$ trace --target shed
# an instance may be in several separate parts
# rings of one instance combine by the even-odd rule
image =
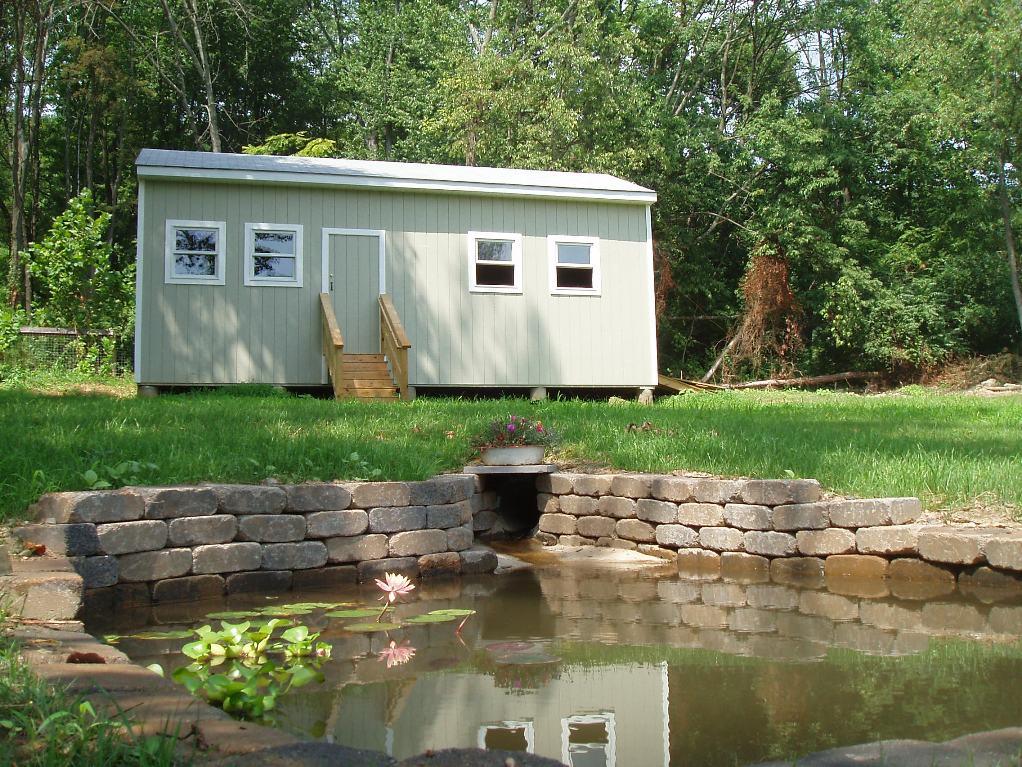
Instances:
[[[139,184],[135,374],[139,386],[215,385],[254,382],[303,387],[331,385],[338,397],[385,398],[414,396],[415,388],[527,388],[539,393],[548,388],[651,388],[657,381],[650,205],[657,199],[653,191],[610,175],[297,157],[280,157],[143,149],[136,161]]]

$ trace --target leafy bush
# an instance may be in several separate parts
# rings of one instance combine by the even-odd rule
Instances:
[[[106,240],[111,214],[96,211],[91,191],[86,190],[70,201],[67,209],[57,217],[45,238],[28,249],[29,270],[39,285],[38,307],[34,316],[34,323],[81,329],[110,328],[126,335],[132,331],[134,312],[134,264],[121,269],[114,268],[118,260],[114,247]]]

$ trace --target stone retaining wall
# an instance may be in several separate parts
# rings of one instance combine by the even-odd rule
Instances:
[[[473,519],[480,495],[474,475],[445,475],[421,482],[323,483],[292,485],[218,485],[126,488],[114,491],[47,493],[32,509],[37,522],[14,529],[19,539],[45,545],[49,555],[63,555],[82,579],[87,600],[90,592],[116,587],[129,592],[133,602],[144,592],[155,602],[181,601],[241,592],[282,590],[367,580],[391,571],[413,576],[492,572],[497,565],[494,553],[474,547]]]
[[[679,568],[697,571],[720,571],[722,560],[729,569],[815,577],[857,577],[932,580],[960,577],[993,585],[1020,585],[1017,574],[1022,571],[1022,530],[922,524],[922,507],[918,498],[825,499],[816,480],[740,480],[636,474],[600,475],[557,473],[538,478],[539,539],[546,544],[611,546],[679,560]]]

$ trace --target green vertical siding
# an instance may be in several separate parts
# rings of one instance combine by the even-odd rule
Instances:
[[[413,345],[410,354],[410,383],[420,386],[646,386],[655,383],[645,206],[426,193],[362,191],[287,185],[211,183],[146,180],[139,376],[141,383],[174,384],[230,383],[252,381],[298,385],[324,383],[317,295],[322,288],[322,228],[382,229],[386,231],[386,283]],[[164,234],[167,219],[226,221],[226,284],[222,286],[164,284]],[[304,288],[244,286],[244,226],[246,222],[303,224]],[[523,234],[522,294],[470,294],[466,233],[472,230]],[[547,234],[597,236],[601,239],[602,296],[550,295]]]

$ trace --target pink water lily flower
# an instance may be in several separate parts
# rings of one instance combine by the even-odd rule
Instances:
[[[378,653],[379,660],[386,663],[386,668],[388,668],[406,663],[412,659],[416,653],[416,649],[408,645],[407,641],[399,645],[393,640],[388,644],[390,645]]]
[[[385,580],[376,579],[375,582],[384,593],[379,600],[386,600],[390,605],[396,601],[398,596],[402,596],[411,592],[415,587],[406,575],[391,573],[385,573]]]

